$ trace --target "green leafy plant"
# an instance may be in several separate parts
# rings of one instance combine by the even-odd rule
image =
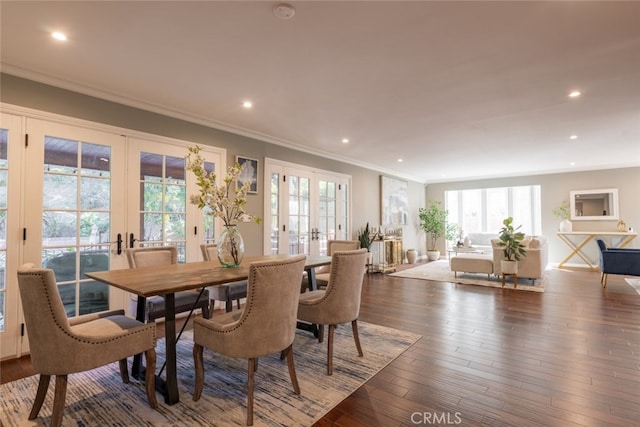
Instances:
[[[367,249],[367,251],[370,251],[372,241],[370,233],[369,223],[367,222],[365,227],[363,229],[359,230],[357,234],[357,238],[360,243],[360,247],[363,248]]]
[[[448,240],[455,235],[457,228],[457,224],[447,224],[448,211],[441,206],[441,202],[437,201],[430,201],[428,208],[419,208],[419,226],[427,235],[427,251],[437,251],[437,242],[442,236],[446,236]]]
[[[566,220],[569,219],[570,213],[570,206],[568,201],[564,200],[561,204],[561,205],[557,207],[552,210],[552,214],[556,217],[562,220]]]
[[[499,239],[498,246],[503,248],[503,254],[506,261],[518,261],[527,254],[525,247],[522,243],[522,241],[525,237],[525,233],[517,231],[521,226],[514,228],[513,223],[513,217],[509,217],[503,220],[503,226],[499,233]]]

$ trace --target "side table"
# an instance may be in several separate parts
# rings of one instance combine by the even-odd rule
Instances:
[[[511,276],[513,280],[514,284],[514,288],[517,288],[517,274],[506,273],[502,273],[502,287],[506,286],[505,285],[505,280],[507,276]]]

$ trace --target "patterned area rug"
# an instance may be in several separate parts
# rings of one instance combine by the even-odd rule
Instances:
[[[404,277],[411,278],[446,282],[484,286],[489,287],[502,288],[502,278],[492,274],[488,279],[487,274],[465,273],[458,272],[457,277],[450,269],[449,260],[439,260],[391,274],[390,276]],[[542,279],[537,279],[534,284],[530,279],[519,278],[516,290],[540,292],[544,292],[547,281],[547,274],[545,274]],[[506,279],[505,288],[514,289],[514,284],[510,277]]]
[[[143,385],[132,378],[129,385],[121,383],[117,363],[83,373],[70,375],[62,426],[246,426],[246,396],[247,360],[222,357],[205,349],[205,385],[202,397],[198,402],[193,402],[194,372],[192,353],[192,334],[187,330],[178,344],[178,366],[180,403],[167,406],[158,394],[159,409],[155,411],[148,406]],[[294,351],[296,370],[302,393],[298,397],[293,392],[285,361],[281,361],[278,354],[260,359],[255,386],[254,426],[310,426],[418,340],[420,335],[366,323],[359,321],[359,331],[364,357],[359,359],[352,336],[350,324],[336,327],[333,376],[326,376],[326,341],[321,344],[308,332],[299,331],[294,342]],[[53,377],[40,417],[32,421],[26,420],[37,389],[38,376],[33,376],[0,386],[0,427],[50,425],[53,399]],[[158,340],[158,367],[164,362],[164,342]]]

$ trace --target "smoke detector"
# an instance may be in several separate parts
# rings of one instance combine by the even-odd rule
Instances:
[[[295,8],[291,5],[286,3],[282,3],[275,6],[274,5],[273,11],[274,15],[279,18],[284,20],[292,18],[295,14]]]

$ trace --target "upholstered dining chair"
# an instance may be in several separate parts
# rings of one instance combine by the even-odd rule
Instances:
[[[327,255],[331,257],[335,251],[347,251],[360,249],[360,242],[357,240],[327,240]],[[327,265],[316,268],[315,271],[316,282],[319,288],[325,288],[329,280],[331,268],[331,265]],[[303,292],[307,290],[309,286],[306,277],[303,280],[301,292]]]
[[[126,251],[129,267],[133,268],[172,264],[177,264],[177,248],[174,246],[149,246],[147,247],[130,248]],[[209,296],[206,289],[200,296],[200,290],[189,290],[175,293],[175,313],[189,312],[190,310],[200,308],[202,312],[202,316],[207,318],[210,316],[209,303]],[[165,309],[164,298],[161,296],[146,298],[145,307],[145,322],[152,322],[160,318],[165,317]],[[138,299],[136,295],[130,295],[130,309],[132,313],[136,313]]]
[[[226,313],[232,311],[233,307],[233,301],[237,300],[237,308],[240,309],[240,299],[247,296],[247,280],[242,280],[221,285],[208,287],[209,297],[211,301],[224,301]],[[204,261],[217,260],[217,244],[201,244],[200,246]],[[213,303],[211,306],[211,310],[213,310]]]
[[[252,263],[249,268],[247,301],[243,310],[224,314],[207,319],[195,319],[193,327],[194,343],[193,351],[195,368],[195,387],[192,400],[200,400],[204,385],[204,372],[203,349],[205,347],[225,356],[248,359],[247,421],[247,425],[253,425],[254,377],[259,357],[277,353],[286,356],[289,373],[295,394],[300,395],[300,390],[295,371],[292,347],[296,329],[296,314],[300,295],[299,285],[306,259],[303,254],[282,260]]]
[[[44,402],[51,377],[56,375],[51,426],[61,426],[64,409],[68,375],[89,370],[118,361],[123,382],[128,384],[127,357],[144,352],[148,368],[146,372],[145,385],[149,405],[154,409],[158,406],[155,394],[155,354],[156,328],[155,324],[144,324],[124,315],[124,310],[90,314],[68,319],[58,290],[53,270],[38,268],[30,262],[20,267],[17,274],[20,293],[28,335],[32,366],[40,375],[38,387],[32,409],[28,417],[31,421],[37,417]]]
[[[336,325],[351,322],[354,339],[359,356],[363,356],[358,334],[357,321],[359,314],[362,286],[366,265],[367,249],[333,252],[331,270],[328,284],[325,290],[317,290],[301,294],[298,309],[298,319],[307,322],[318,325],[319,329],[318,340],[322,343],[324,332],[324,325],[329,325],[327,344],[327,375],[333,375],[333,351],[334,333]]]

